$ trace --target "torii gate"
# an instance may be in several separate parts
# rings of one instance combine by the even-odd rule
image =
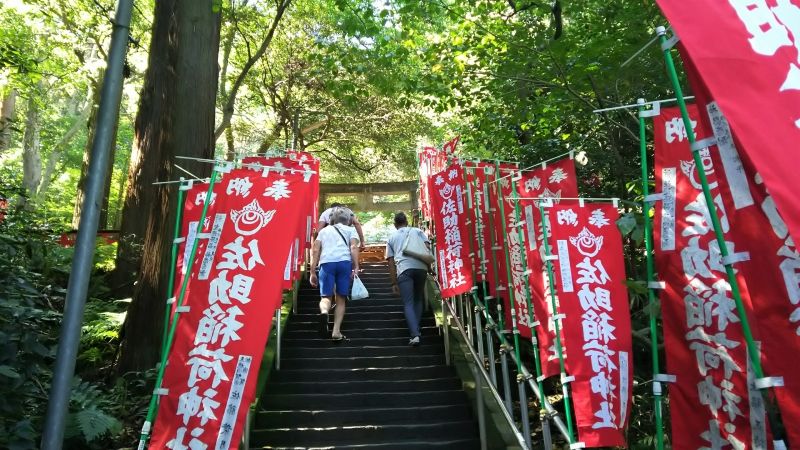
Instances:
[[[351,184],[340,184],[324,183],[320,184],[320,190],[318,202],[320,212],[329,206],[328,196],[342,196],[351,197],[355,200],[343,202],[356,211],[410,211],[418,208],[417,194],[418,186],[418,180],[410,181],[383,183]],[[406,195],[407,199],[400,201],[383,201],[376,197],[387,195]]]

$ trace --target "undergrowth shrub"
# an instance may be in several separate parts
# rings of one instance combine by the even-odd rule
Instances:
[[[0,225],[0,399],[0,448],[18,450],[37,448],[46,411],[72,258],[72,249],[58,247],[56,233],[50,229],[46,219],[29,212],[11,212]],[[147,387],[155,377],[153,372],[127,374],[121,377],[115,377],[114,366],[119,340],[119,332],[127,306],[125,302],[102,298],[107,291],[101,275],[114,265],[109,265],[114,249],[103,245],[97,257],[82,329],[81,345],[72,386],[64,449],[111,449],[135,442],[137,428],[143,422],[149,396]]]

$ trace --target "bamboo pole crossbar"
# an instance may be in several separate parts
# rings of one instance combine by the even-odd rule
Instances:
[[[518,169],[514,170],[509,174],[501,177],[491,183],[495,183],[506,178],[513,176],[519,172],[526,172],[536,170],[541,167],[543,167],[548,163],[562,158],[566,156],[574,157],[574,151],[571,150],[541,161],[535,164],[529,166],[522,169]]]
[[[637,103],[605,108],[597,109],[593,110],[593,113],[599,113],[613,111],[618,110],[639,108],[645,105],[652,105],[668,103],[675,102],[679,100],[676,98],[670,98],[668,99],[658,100],[641,103]],[[686,96],[683,100],[690,100],[695,98],[695,96]]]

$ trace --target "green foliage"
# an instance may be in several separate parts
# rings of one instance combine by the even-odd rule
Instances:
[[[0,284],[0,369],[0,448],[21,449],[34,448],[40,432],[47,402],[61,322],[65,291],[72,251],[56,246],[55,240],[42,225],[43,219],[33,213],[12,213],[0,225]],[[119,339],[118,335],[126,304],[91,298],[87,305],[77,369],[79,376],[75,378],[69,410],[66,448],[105,449],[122,436],[123,422],[128,436],[138,427],[149,397],[145,385],[152,380],[152,374],[131,374],[113,384],[108,384]],[[93,286],[102,285],[95,276]]]
[[[22,74],[29,74],[37,69],[37,61],[35,57],[35,49],[33,45],[31,32],[24,25],[24,21],[22,16],[14,11],[9,11],[3,18],[3,25],[0,29],[0,70],[5,69],[12,69],[15,73]]]
[[[90,135],[89,127],[95,92],[101,87],[104,62],[111,28],[108,16],[113,13],[113,5],[92,0],[18,0],[0,3],[0,98],[12,92],[17,92],[16,110],[11,127],[10,148],[0,150],[0,182],[9,183],[14,180],[14,192],[1,192],[14,201],[23,195],[29,198],[29,208],[38,209],[56,229],[67,228],[71,224],[80,174]],[[132,113],[136,98],[133,90],[126,90],[120,120],[114,164],[115,172],[109,198],[109,219],[113,222],[118,218],[133,136]],[[37,180],[41,190],[32,195],[21,188],[24,169],[22,164],[23,138],[31,105],[37,108],[38,147],[31,150],[41,159],[41,173],[39,178],[33,170],[26,174],[30,180]],[[128,67],[132,72],[128,81],[138,83],[138,75],[143,69],[142,45],[149,34],[142,35],[150,23],[137,12],[147,9],[147,2],[137,2],[139,7],[133,19],[132,34],[137,40],[129,49]]]
[[[671,97],[657,50],[647,51],[624,68],[620,64],[650,39],[646,32],[663,23],[653,3],[578,0],[564,4],[562,20],[556,21],[549,4],[507,2],[448,0],[295,0],[280,24],[267,54],[251,67],[238,94],[230,134],[219,141],[219,150],[252,152],[289,146],[293,142],[323,159],[323,182],[399,181],[416,178],[414,150],[423,144],[439,144],[454,134],[461,134],[461,153],[468,156],[517,160],[526,166],[569,150],[586,152],[588,164],[578,167],[581,195],[622,198],[626,209],[617,224],[624,236],[633,316],[636,378],[644,381],[649,373],[649,347],[642,337],[650,311],[644,288],[643,216],[638,206],[641,198],[637,117],[624,111],[595,115],[593,109],[647,99]],[[47,393],[72,252],[54,244],[57,235],[70,228],[78,183],[89,137],[84,110],[93,103],[110,34],[112,2],[92,0],[19,0],[0,4],[0,96],[14,90],[20,94],[10,148],[0,155],[0,190],[13,204],[23,195],[22,135],[29,104],[38,108],[42,162],[54,160],[49,189],[31,198],[35,211],[10,216],[0,229],[0,373],[0,448],[34,447]],[[76,448],[111,448],[112,441],[133,435],[131,423],[140,425],[150,374],[132,374],[110,381],[126,304],[103,298],[109,293],[101,275],[113,268],[114,246],[99,245],[87,309],[70,422],[70,445]],[[137,2],[128,59],[129,69],[109,191],[109,227],[118,225],[135,134],[133,120],[144,69],[153,1]],[[222,13],[222,66],[220,107],[269,28],[275,13],[275,2],[212,1],[212,8]],[[645,383],[635,390],[629,440],[642,447],[653,439],[653,417]],[[378,238],[391,230],[391,214],[358,212],[361,220]],[[78,131],[70,140],[62,140],[77,123]]]
[[[94,385],[76,378],[73,384],[72,395],[70,402],[70,412],[65,433],[67,439],[82,436],[86,442],[92,442],[110,432],[118,432],[122,426],[119,421],[106,413],[103,409],[110,409],[110,400]]]

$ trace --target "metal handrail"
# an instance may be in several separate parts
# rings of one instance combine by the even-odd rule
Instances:
[[[558,413],[549,401],[546,400],[543,405],[547,414],[557,427],[564,438],[569,442],[569,434],[566,426]],[[523,376],[538,398],[542,397],[538,386],[535,382],[535,378],[530,372],[522,361],[519,362]],[[511,348],[512,346],[507,340],[501,331],[498,331],[497,325],[489,315],[484,313],[486,320],[498,338],[501,344]],[[516,358],[513,352],[509,352],[513,361],[516,363]]]
[[[451,302],[445,301],[447,307],[451,317],[453,317],[457,328],[465,342],[470,354],[474,361],[479,373],[488,386],[492,396],[499,406],[504,418],[512,430],[515,437],[519,445],[524,449],[530,449],[524,437],[517,427],[515,421],[506,408],[503,399],[492,383],[490,377],[479,358],[477,353],[472,344],[458,316],[452,306]],[[443,326],[448,327],[446,319]],[[479,403],[478,408],[484,408]]]
[[[482,316],[486,320],[487,326],[498,339],[500,346],[507,349],[506,353],[510,356],[514,365],[518,362],[513,351],[513,347],[492,317],[484,310],[482,310]],[[552,405],[549,401],[546,400],[542,406],[546,416],[542,420],[549,420],[553,422],[563,438],[569,442],[569,435],[567,427],[559,413]],[[521,376],[532,390],[536,398],[542,398],[542,396],[535,378],[521,360],[518,365],[521,369]],[[453,308],[451,302],[444,300],[441,304],[446,304],[451,316],[455,319],[461,332],[462,336],[467,343],[473,358],[479,359],[471,343],[467,338],[467,334],[463,327],[460,319]],[[496,395],[499,400],[505,415],[508,415],[504,400],[497,390],[495,385],[489,377],[488,382],[490,388]],[[481,364],[481,371],[485,379],[488,377]],[[514,425],[514,431],[518,433],[518,428]]]

